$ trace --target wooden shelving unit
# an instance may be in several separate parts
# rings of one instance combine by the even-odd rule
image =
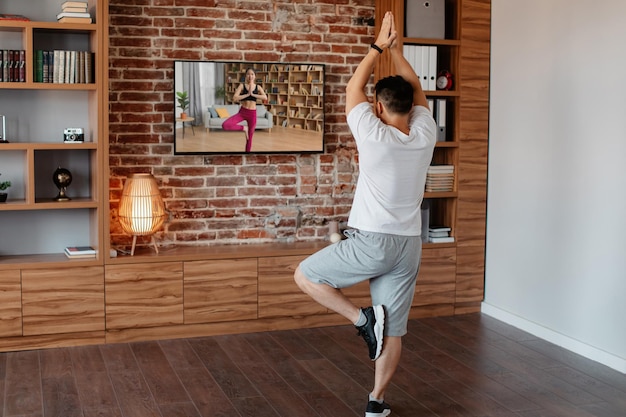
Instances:
[[[437,71],[447,70],[452,74],[453,86],[451,90],[425,90],[428,99],[446,99],[447,105],[446,141],[436,143],[432,164],[454,165],[454,186],[450,192],[427,192],[424,197],[430,208],[430,223],[451,227],[451,234],[455,239],[454,243],[428,243],[424,245],[423,257],[436,262],[432,257],[434,253],[441,255],[440,268],[454,267],[455,272],[453,285],[455,297],[454,312],[458,313],[479,311],[484,291],[484,258],[486,211],[486,180],[488,137],[489,91],[489,64],[491,0],[445,0],[445,34],[444,39],[418,38],[406,36],[405,7],[408,0],[376,0],[376,34],[386,11],[391,11],[395,14],[400,45],[433,46],[437,47]],[[387,53],[381,59],[375,70],[375,79],[393,74],[394,70],[390,57]]]
[[[446,129],[446,140],[437,142],[432,163],[434,165],[452,165],[458,168],[459,130],[458,116],[461,93],[458,83],[454,82],[459,75],[459,55],[461,43],[459,36],[460,32],[458,15],[459,17],[461,1],[446,1],[445,38],[439,39],[405,37],[405,1],[381,0],[377,2],[377,15],[376,20],[379,25],[386,10],[392,10],[396,19],[397,28],[399,34],[398,47],[402,50],[406,45],[421,47],[437,47],[437,72],[445,69],[453,73],[453,87],[449,90],[437,90],[429,89],[427,83],[422,82],[422,86],[429,100],[434,103],[438,100],[445,100],[448,115]],[[443,225],[451,228],[450,236],[456,236],[456,203],[458,196],[458,175],[455,171],[453,189],[448,192],[425,192],[425,203],[429,208],[431,225]],[[393,74],[394,69],[389,55],[382,57],[383,62],[376,68],[376,79]]]
[[[248,67],[252,67],[255,71],[257,78],[257,83],[261,85],[267,93],[268,101],[264,103],[275,118],[275,125],[286,127],[323,132],[324,77],[325,73],[323,65],[277,64],[272,63],[247,65],[239,63],[235,64],[227,64],[225,68],[226,92],[226,103],[233,103],[232,96],[237,87],[244,81],[245,73]]]
[[[5,117],[8,143],[0,143],[0,158],[1,180],[11,180],[8,202],[0,204],[0,228],[4,232],[0,244],[0,349],[10,350],[51,346],[99,343],[104,342],[104,250],[105,246],[104,219],[108,219],[108,209],[102,183],[109,178],[104,167],[108,138],[107,126],[108,4],[106,0],[88,0],[88,10],[96,23],[86,24],[57,23],[55,19],[62,3],[45,2],[39,10],[32,10],[33,14],[49,20],[14,21],[0,20],[0,49],[23,50],[24,64],[23,81],[0,82],[0,111]],[[93,56],[91,82],[75,78],[71,83],[37,82],[36,73],[36,50],[84,51]],[[67,189],[68,201],[55,201],[58,191],[53,181],[53,173],[59,166],[70,170],[73,180]],[[99,251],[94,259],[69,259],[63,254],[65,246],[90,245]],[[83,143],[64,143],[64,128],[82,127],[86,136]],[[10,3],[0,5],[0,13],[24,14],[11,8],[24,5]]]
[[[98,249],[104,248],[103,221],[109,216],[102,190],[104,151],[107,141],[104,104],[107,94],[106,71],[108,58],[107,45],[108,3],[104,1],[89,1],[89,10],[96,23],[86,24],[59,23],[55,21],[23,21],[0,20],[0,49],[12,49],[24,51],[24,82],[0,82],[0,113],[5,114],[7,138],[11,143],[0,143],[1,179],[12,181],[8,201],[0,204],[0,227],[13,237],[0,242],[0,270],[48,265],[52,256],[55,262],[62,264],[72,262],[62,255],[65,245],[90,245]],[[36,50],[85,50],[93,55],[93,83],[54,83],[35,82]],[[67,190],[71,201],[53,201],[58,191],[52,180],[53,171],[58,167],[68,168],[72,174],[72,182]],[[85,143],[63,143],[63,130],[70,127],[82,127],[85,132]],[[50,20],[60,11],[60,6],[48,5]],[[101,249],[91,264],[102,265],[103,258]],[[12,13],[11,6],[7,4],[0,9],[2,13]]]

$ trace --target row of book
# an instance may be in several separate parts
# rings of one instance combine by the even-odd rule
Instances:
[[[5,50],[0,50],[0,82],[26,82],[25,72],[26,70],[25,59],[25,50]]]
[[[425,190],[427,192],[451,192],[454,188],[454,165],[431,165],[427,170]]]
[[[76,51],[56,50],[52,51],[42,50],[37,50],[35,53],[35,64],[34,81],[45,83],[94,83],[94,77],[93,70],[94,66],[94,53],[87,51]]]

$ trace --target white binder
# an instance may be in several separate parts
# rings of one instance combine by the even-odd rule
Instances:
[[[430,59],[429,47],[425,46],[421,46],[419,47],[421,54],[421,83],[423,90],[430,90],[429,85],[429,57]]]
[[[436,114],[435,114],[437,126],[437,141],[446,141],[446,120],[447,114],[446,116],[447,99],[438,99],[436,102]]]
[[[422,73],[423,75],[421,47],[420,46],[412,45],[411,48],[412,48],[413,66],[415,71],[417,75],[420,80],[420,84],[422,81]]]
[[[429,51],[429,57],[428,80],[428,90],[432,91],[436,91],[437,67],[437,47],[435,46],[428,47]]]

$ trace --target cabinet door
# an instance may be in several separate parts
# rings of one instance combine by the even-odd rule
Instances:
[[[59,268],[52,269],[22,270],[22,279],[23,336],[49,334],[55,334],[104,330],[104,275],[102,265],[91,267]]]
[[[257,259],[253,258],[246,259],[234,259],[184,262],[184,320],[185,324],[257,319]]]
[[[22,336],[22,312],[21,295],[20,270],[1,271],[0,284],[0,337],[17,336]]]
[[[281,257],[271,257],[259,258],[259,318],[276,317],[303,316],[328,313],[327,309],[311,299],[308,295],[303,293],[295,283],[293,277],[295,270],[299,264],[306,256],[285,256]]]
[[[448,308],[453,309],[455,300],[456,254],[456,247],[448,247],[446,248],[428,248],[423,250],[420,268],[418,275],[413,306],[428,306],[432,308]]]
[[[182,262],[166,262],[125,265],[106,265],[105,283],[106,305],[106,329],[114,329],[149,327],[183,324],[183,269]]]

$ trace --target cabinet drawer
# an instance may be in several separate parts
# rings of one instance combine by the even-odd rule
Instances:
[[[182,262],[157,263],[124,265],[110,265],[106,267],[105,285],[106,303],[106,323],[107,329],[116,329],[159,326],[183,324],[183,267]]]
[[[327,313],[327,309],[311,299],[308,295],[303,293],[295,283],[293,277],[295,270],[299,264],[307,256],[285,256],[277,257],[259,258],[259,318],[301,316]]]
[[[55,334],[104,330],[104,276],[103,267],[99,266],[56,269],[22,270],[22,279],[23,336],[50,334]]]
[[[448,247],[446,248],[432,248],[424,249],[422,253],[422,258],[415,291],[415,296],[412,305],[415,306],[438,305],[447,304],[453,305],[455,301],[456,258],[456,247]]]
[[[21,293],[20,270],[9,270],[7,271],[2,271],[0,279],[0,337],[17,336],[22,336],[22,314]]]
[[[184,320],[185,324],[257,319],[257,259],[253,258],[241,259],[194,261],[184,263]]]

